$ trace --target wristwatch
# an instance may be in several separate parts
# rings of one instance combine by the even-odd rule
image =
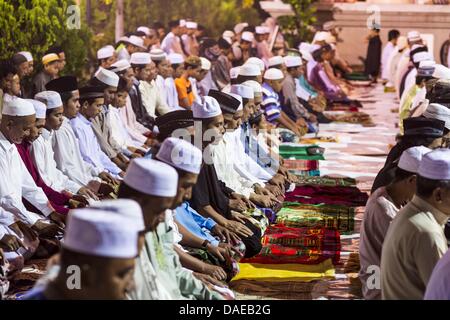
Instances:
[[[203,248],[207,248],[208,244],[210,244],[210,241],[209,240],[205,240],[202,244],[202,245]]]

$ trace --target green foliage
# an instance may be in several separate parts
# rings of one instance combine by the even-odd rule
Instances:
[[[287,16],[283,16],[278,18],[278,22],[285,38],[291,47],[302,41],[311,41],[313,34],[311,31],[310,26],[316,22],[316,16],[315,18],[316,8],[312,5],[316,0],[283,0],[283,2],[291,5],[293,11],[293,15]]]
[[[58,45],[62,46],[66,53],[68,63],[64,73],[74,73],[80,76],[83,68],[86,62],[86,47],[89,47],[90,37],[90,32],[82,25],[82,29],[76,29],[70,30],[67,24],[67,20],[70,16],[67,12],[67,7],[76,3],[72,0],[18,0],[12,1],[4,0],[0,0],[0,59],[10,58],[15,52],[22,51],[28,51],[32,52],[35,62],[38,66],[44,53],[53,45]]]
[[[161,22],[167,26],[168,22],[173,19],[190,18],[205,26],[211,36],[219,36],[226,29],[231,29],[235,24],[245,21],[255,25],[260,23],[259,14],[252,6],[254,0],[140,0],[124,0],[124,18],[125,32],[135,31],[137,27],[144,25],[150,26],[157,21]],[[92,22],[91,27],[96,35],[98,47],[105,44],[114,42],[114,34],[116,1],[106,1],[108,0],[95,1],[91,0],[91,6]],[[82,7],[85,8],[86,4],[86,0],[82,0]]]

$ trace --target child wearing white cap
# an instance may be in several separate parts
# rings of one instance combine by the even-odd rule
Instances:
[[[380,266],[381,252],[385,236],[392,221],[402,207],[412,199],[416,190],[416,179],[418,170],[423,156],[432,150],[422,146],[417,146],[405,150],[401,156],[395,174],[395,178],[388,186],[379,188],[370,196],[365,209],[361,232],[360,255],[360,265],[361,263],[360,278],[363,283],[363,293],[365,299],[381,299],[381,290],[365,285],[371,273],[369,267],[373,265]]]
[[[423,156],[417,172],[416,193],[412,200],[400,210],[390,225],[383,244],[381,260],[381,286],[383,299],[414,299],[419,300],[424,298],[426,288],[435,265],[448,249],[447,240],[444,233],[444,227],[450,215],[450,149],[436,149]]]
[[[116,52],[113,46],[109,45],[99,49],[97,52],[97,58],[99,66],[100,67],[107,69],[109,69],[113,63],[114,64],[117,60],[117,57]]]

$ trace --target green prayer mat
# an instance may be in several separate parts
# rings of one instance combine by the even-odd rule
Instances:
[[[308,160],[325,160],[323,155],[324,151],[324,148],[322,148],[317,145],[312,145],[304,146],[292,144],[282,144],[279,148],[279,153],[281,157],[285,159]]]

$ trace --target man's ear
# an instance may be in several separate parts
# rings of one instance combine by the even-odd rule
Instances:
[[[9,119],[7,122],[6,127],[8,130],[11,130],[12,128],[15,124],[14,120],[13,119]]]
[[[443,191],[445,191],[441,188],[436,188],[433,192],[433,196],[435,201],[439,203],[441,203],[443,200],[444,196]]]

